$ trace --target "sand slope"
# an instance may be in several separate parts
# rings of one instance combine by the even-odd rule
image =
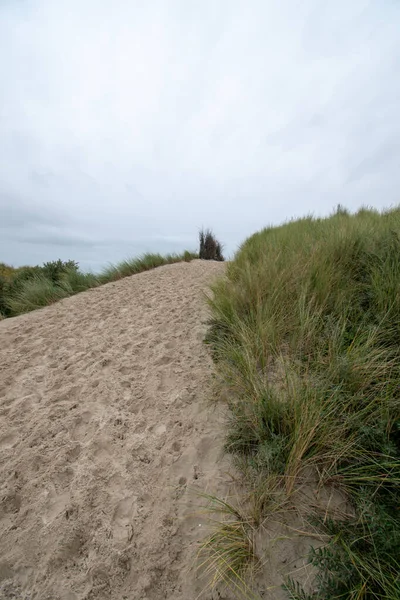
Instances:
[[[48,600],[195,599],[200,589],[190,568],[203,521],[193,512],[191,486],[216,489],[223,469],[220,460],[221,426],[205,402],[212,364],[203,344],[206,311],[201,292],[214,277],[223,273],[223,263],[195,261],[167,266],[80,294],[47,308],[0,323],[0,597]]]

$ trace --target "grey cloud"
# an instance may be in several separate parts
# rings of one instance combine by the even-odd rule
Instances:
[[[371,149],[371,151],[369,155],[362,159],[358,165],[350,171],[347,181],[350,182],[360,179],[366,175],[373,175],[378,174],[384,169],[393,166],[394,169],[400,169],[400,139],[396,138],[397,139],[390,139],[376,148]]]
[[[54,212],[50,207],[46,206],[41,208],[32,203],[27,200],[23,200],[14,194],[7,192],[0,192],[0,228],[7,229],[16,229],[27,226],[52,225],[61,222],[61,217]]]
[[[55,172],[49,169],[50,170],[44,171],[33,170],[30,176],[33,184],[41,186],[46,187],[51,184],[52,180],[57,180],[57,176]]]
[[[16,263],[54,259],[65,255],[93,267],[147,250],[172,251],[195,247],[200,226],[212,226],[230,255],[244,238],[262,226],[307,213],[328,214],[339,201],[352,209],[366,203],[381,208],[398,202],[400,124],[398,118],[400,47],[398,41],[400,4],[342,0],[323,7],[318,0],[306,0],[294,7],[290,1],[256,0],[250,5],[243,0],[206,0],[199,5],[175,0],[138,1],[71,0],[67,4],[46,0],[0,3],[0,77],[4,84],[0,100],[0,259]]]
[[[25,244],[33,244],[47,246],[61,246],[79,249],[79,250],[83,247],[91,247],[98,246],[98,243],[76,235],[72,235],[61,232],[54,232],[53,234],[49,234],[46,232],[37,232],[36,235],[24,235],[22,232],[12,239]]]

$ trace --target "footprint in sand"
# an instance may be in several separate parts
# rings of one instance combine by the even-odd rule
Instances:
[[[19,512],[21,506],[22,500],[19,494],[15,493],[11,493],[6,495],[1,499],[0,506],[0,513],[2,512],[12,514]]]
[[[133,519],[138,515],[137,506],[137,496],[128,496],[118,502],[113,514],[111,526],[112,530],[112,535],[115,540],[121,542],[128,542],[132,538],[133,532]]]
[[[169,355],[166,355],[162,356],[155,361],[155,365],[160,366],[166,365],[170,364],[173,360],[173,356]]]
[[[153,331],[153,327],[152,326],[148,326],[143,328],[138,331],[138,337],[144,339],[148,337],[149,333]]]
[[[157,389],[157,391],[162,392],[166,392],[173,386],[173,382],[171,378],[167,372],[166,371],[162,371],[160,375],[160,380]]]
[[[4,449],[8,449],[12,447],[16,442],[18,440],[18,436],[17,432],[13,431],[11,431],[1,437],[0,440],[0,450]]]
[[[118,371],[123,375],[131,375],[132,373],[132,366],[123,366],[118,369]]]
[[[171,448],[174,453],[176,453],[180,452],[181,448],[181,443],[178,441],[174,441],[171,447]]]
[[[76,440],[81,440],[89,435],[93,434],[95,427],[95,423],[91,421],[93,414],[89,411],[84,411],[75,421],[75,423],[70,432],[71,439],[75,441]]]
[[[138,434],[142,433],[146,430],[147,426],[147,424],[146,420],[142,419],[139,419],[136,424],[135,422],[132,427],[132,431],[136,434]]]
[[[60,514],[65,510],[70,501],[70,494],[66,493],[58,495],[53,491],[45,492],[45,494],[47,497],[44,510],[42,516],[42,520],[45,525],[52,523],[57,517]]]
[[[165,349],[167,350],[171,350],[175,348],[176,346],[176,340],[169,340],[164,346]]]
[[[76,444],[69,449],[68,450],[66,454],[66,458],[67,462],[75,462],[78,458],[80,456],[81,450],[81,446],[80,444]]]
[[[109,462],[111,460],[113,452],[113,448],[111,442],[104,439],[100,439],[95,441],[90,447],[90,451],[92,452],[94,458],[99,461],[105,461]]]

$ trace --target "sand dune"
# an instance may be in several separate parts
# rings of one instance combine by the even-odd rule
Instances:
[[[203,344],[206,311],[201,292],[214,277],[223,273],[223,263],[195,261],[166,266],[85,292],[42,310],[0,322],[0,597],[48,600],[122,600],[195,599],[201,588],[191,567],[202,524],[201,516],[194,514],[190,487],[217,490],[223,468],[220,460],[221,432],[217,417],[206,405],[211,363]]]

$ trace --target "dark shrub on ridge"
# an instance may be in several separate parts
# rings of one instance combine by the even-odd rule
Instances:
[[[199,259],[210,260],[223,261],[224,259],[222,252],[222,247],[215,237],[211,230],[207,229],[208,230],[201,230],[199,234],[200,249],[199,250]]]

